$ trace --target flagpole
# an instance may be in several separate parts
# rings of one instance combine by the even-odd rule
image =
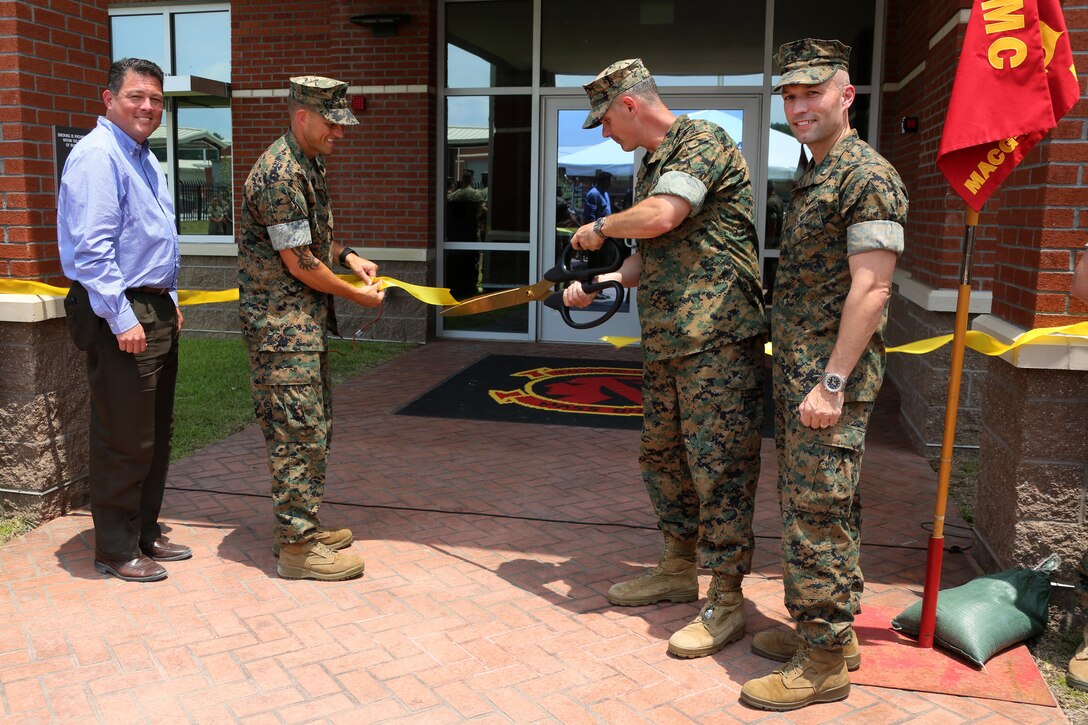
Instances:
[[[933,648],[937,601],[939,592],[944,543],[943,531],[945,520],[946,505],[952,467],[957,417],[971,292],[971,270],[975,236],[979,213],[969,207],[966,211],[966,221],[961,262],[961,277],[958,291],[946,408],[939,472],[938,488],[931,534],[928,545],[925,580],[918,643],[920,647]]]

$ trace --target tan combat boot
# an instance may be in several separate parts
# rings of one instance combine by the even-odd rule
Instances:
[[[351,531],[347,528],[333,529],[317,526],[317,532],[313,537],[314,540],[323,544],[334,551],[338,551],[351,545],[354,539]],[[273,533],[273,555],[277,558],[280,554],[281,545],[278,538]]]
[[[803,643],[801,639],[793,629],[781,629],[777,628],[760,631],[754,635],[751,646],[751,651],[756,654],[775,661],[786,662],[790,660]],[[859,643],[855,632],[851,627],[849,643],[842,649],[848,671],[854,671],[860,668],[861,660]]]
[[[699,615],[688,625],[673,634],[668,643],[668,652],[679,657],[692,658],[710,655],[744,636],[746,620],[741,589],[742,576],[724,576],[715,574],[713,578],[708,593],[706,602]]]
[[[801,647],[786,665],[766,676],[748,681],[742,688],[740,698],[743,703],[756,708],[778,711],[794,710],[811,704],[833,702],[846,698],[850,691],[850,680],[841,648],[829,650],[811,648],[806,645]]]
[[[698,594],[698,583],[695,561],[695,541],[684,541],[665,534],[664,550],[659,564],[635,579],[618,583],[609,588],[606,596],[610,603],[619,606],[640,606],[663,601],[682,602],[696,601]]]
[[[1070,661],[1067,669],[1066,682],[1069,687],[1083,691],[1088,691],[1088,623],[1085,623],[1082,634],[1082,642],[1078,647],[1074,656]]]
[[[280,577],[288,579],[312,579],[326,581],[337,581],[355,577],[363,574],[365,563],[361,557],[350,552],[334,551],[327,546],[313,540],[282,545],[278,566],[278,573]]]

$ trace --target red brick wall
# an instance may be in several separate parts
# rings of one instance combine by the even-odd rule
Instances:
[[[101,95],[108,66],[108,22],[105,2],[80,2],[76,0],[51,0],[46,9],[41,2],[0,2],[0,277],[40,279],[64,285],[57,251],[52,126],[91,127],[103,109]]]
[[[974,289],[994,292],[993,314],[1026,328],[1069,323],[1088,313],[1088,307],[1072,300],[1068,292],[1075,255],[1088,237],[1079,231],[1081,208],[1088,205],[1088,193],[1081,189],[1088,161],[1087,104],[1082,100],[1051,134],[1037,146],[989,200],[980,217],[972,272]],[[924,59],[927,65],[920,75],[898,91],[885,94],[882,149],[903,175],[909,189],[911,205],[907,231],[907,250],[900,265],[916,279],[935,288],[956,288],[959,280],[965,206],[936,168],[936,156],[966,24],[961,24],[930,49],[927,42],[960,8],[971,5],[967,0],[893,0],[889,5],[889,26],[884,81],[899,82]],[[1070,33],[1082,78],[1088,66],[1088,2],[1081,0],[1065,2],[1064,9]],[[899,135],[898,120],[907,115],[920,117],[920,132],[913,136]]]
[[[914,279],[933,287],[955,287],[958,283],[964,208],[934,165],[962,36],[962,26],[947,35],[931,49],[928,42],[969,0],[950,2],[946,0],[894,0],[890,4],[884,82],[900,83],[924,60],[926,68],[902,88],[884,94],[882,150],[899,171],[908,187],[910,199],[906,250],[900,266],[912,273]],[[993,241],[983,228],[977,236],[974,269],[975,289],[988,289],[992,272]],[[906,135],[900,133],[900,119],[906,116],[919,117],[919,132]]]
[[[405,248],[433,246],[435,222],[435,65],[437,11],[435,0],[411,0],[396,2],[322,2],[322,15],[315,18],[312,4],[272,4],[260,0],[232,2],[232,81],[234,90],[286,89],[290,76],[305,74],[329,76],[356,86],[425,85],[427,92],[365,94],[365,110],[356,113],[361,125],[345,129],[345,137],[327,160],[337,239],[346,244]],[[284,98],[236,98],[233,103],[235,186],[240,188],[256,158],[289,126]],[[392,10],[412,15],[409,23],[400,25],[396,37],[375,38],[370,29],[350,23],[351,16]]]
[[[1010,254],[999,278],[1009,291],[998,314],[1009,319],[1031,321],[1020,323],[1029,328],[1066,324],[1088,317],[1088,304],[1075,300],[1068,292],[1076,259],[1088,240],[1088,233],[1083,229],[1088,223],[1088,185],[1088,103],[1082,97],[1048,137],[1041,154],[1032,153],[1027,160],[1036,162],[1020,173],[1016,209],[1006,200],[1013,218],[1023,209],[1039,222],[1033,233],[1010,238]],[[1063,5],[1083,97],[1088,69],[1088,2],[1084,0],[1066,0]]]
[[[359,127],[347,129],[344,141],[328,161],[338,238],[346,243],[372,246],[427,247],[434,237],[435,97],[436,0],[401,1],[393,9],[412,15],[393,38],[375,38],[370,30],[350,23],[352,15],[390,10],[388,2],[271,3],[264,0],[241,0],[232,3],[233,88],[238,89],[286,88],[288,76],[309,73],[331,76],[358,86],[423,85],[430,90],[415,94],[368,94]],[[101,95],[109,62],[109,27],[106,0],[52,0],[48,3],[0,0],[0,275],[64,283],[56,247],[52,125],[91,127],[102,110]],[[239,188],[256,157],[288,126],[283,98],[233,100],[235,182]]]
[[[1086,133],[1088,103],[1081,99],[1038,147],[1031,152],[1002,186],[1000,204],[992,221],[997,223],[998,255],[994,284],[995,297],[994,314],[1027,328],[1069,324],[1088,314],[1088,308],[1072,299],[1069,293],[1073,263],[1088,237],[1080,228],[1083,214],[1088,213],[1088,191],[1082,186],[1088,162],[1088,137]],[[1085,74],[1088,69],[1088,3],[1082,1],[1064,3],[1067,24],[1075,29],[1070,35],[1083,92]]]

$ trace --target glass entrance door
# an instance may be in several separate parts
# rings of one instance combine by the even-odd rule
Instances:
[[[591,221],[597,215],[621,211],[632,204],[637,166],[645,151],[626,152],[612,140],[603,138],[600,129],[584,130],[581,126],[587,114],[586,98],[582,97],[546,97],[542,99],[542,131],[544,147],[540,184],[540,234],[537,258],[541,264],[540,275],[556,263],[559,254],[579,225]],[[687,95],[662,93],[663,102],[676,114],[686,113],[694,118],[702,118],[721,125],[739,145],[749,165],[755,189],[760,189],[759,168],[759,104],[756,96]],[[576,330],[567,326],[557,312],[538,304],[539,340],[562,342],[598,342],[602,336],[639,337],[636,289],[627,290],[619,312],[604,325],[586,330]],[[575,321],[585,321],[601,315],[612,303],[611,298],[581,311],[571,311]]]

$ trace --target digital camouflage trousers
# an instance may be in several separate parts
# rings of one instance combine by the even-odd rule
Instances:
[[[858,485],[864,450],[865,433],[873,405],[867,402],[846,402],[837,425],[824,429],[811,429],[801,424],[796,404],[776,400],[775,417],[779,469],[778,490],[783,522],[782,549],[786,608],[797,624],[798,635],[817,649],[846,646],[855,614],[858,610],[864,582],[859,562],[860,549],[861,509]]]
[[[643,425],[639,466],[662,531],[681,540],[696,540],[699,563],[719,574],[742,575],[750,572],[754,541],[752,525],[755,492],[760,470],[760,432],[763,416],[764,339],[757,337],[715,349],[681,357],[643,362]]]
[[[326,352],[277,353],[250,350],[251,380],[255,414],[265,439],[272,482],[273,510],[276,522],[274,536],[283,544],[307,540],[315,534],[319,522],[318,513],[324,494],[327,461],[332,437],[331,385]]]

